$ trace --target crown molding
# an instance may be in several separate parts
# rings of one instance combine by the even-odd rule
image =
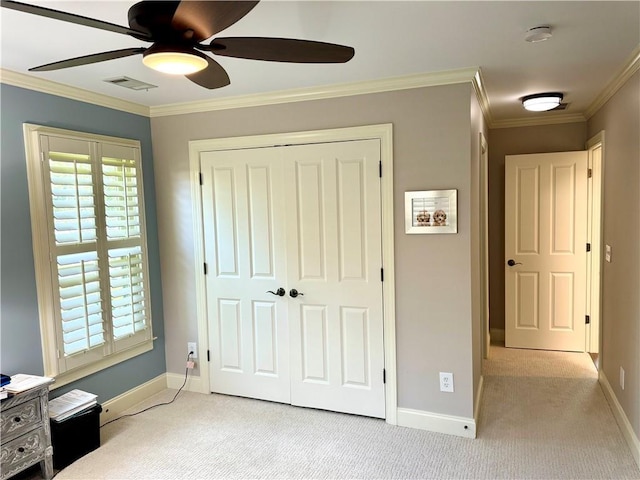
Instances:
[[[627,61],[624,65],[595,99],[585,111],[585,117],[589,119],[628,81],[640,68],[640,43],[634,50]]]
[[[482,112],[489,128],[492,128],[493,123],[494,123],[490,109],[490,104],[488,96],[484,85],[481,68],[478,68],[472,79],[472,84]]]
[[[157,117],[278,104],[335,98],[425,87],[471,82],[489,128],[507,128],[584,122],[592,116],[624,85],[626,81],[640,69],[640,45],[638,45],[626,63],[586,110],[584,114],[562,114],[551,116],[494,120],[492,116],[489,99],[485,89],[481,68],[475,67],[439,72],[418,74],[361,82],[348,83],[239,96],[149,107],[48,80],[0,68],[0,83],[16,86],[148,117]]]
[[[490,128],[504,128],[523,127],[549,125],[584,122],[588,119],[582,114],[579,113],[575,114],[560,114],[552,116],[541,116],[529,118],[523,118],[507,119],[495,121],[490,125]]]
[[[4,69],[0,69],[0,83],[28,89],[88,103],[148,117],[150,116],[149,107],[135,103],[126,101],[105,95],[66,85],[49,80],[35,77]]]
[[[165,105],[150,108],[150,117],[158,117],[251,107],[334,98],[434,86],[471,82],[479,69],[475,67],[448,71],[413,75],[361,82],[328,85],[323,87],[315,87],[222,98],[209,100]]]

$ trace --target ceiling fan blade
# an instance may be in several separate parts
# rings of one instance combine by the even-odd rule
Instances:
[[[252,37],[215,38],[209,46],[198,45],[197,48],[210,51],[218,55],[249,59],[282,62],[305,63],[344,63],[348,61],[354,56],[355,50],[351,47],[328,43],[295,39]]]
[[[230,80],[227,73],[222,66],[208,56],[205,56],[208,62],[208,67],[198,72],[188,75],[184,75],[191,81],[207,89],[214,89],[223,87],[230,84]]]
[[[129,28],[95,19],[65,12],[55,10],[43,7],[26,4],[9,0],[0,0],[0,6],[6,8],[27,13],[72,23],[114,32],[129,35],[142,40],[146,40],[150,39],[149,35],[144,32],[140,32]]]
[[[143,48],[128,48],[83,56],[69,59],[35,67],[29,69],[29,71],[49,71],[84,65],[110,60],[144,53],[147,49]]]
[[[225,29],[235,23],[242,18],[258,4],[260,0],[254,1],[207,1],[185,0],[180,2],[172,21],[172,27],[177,30],[181,31],[190,29],[194,31],[194,35],[193,39],[198,42],[202,41]]]

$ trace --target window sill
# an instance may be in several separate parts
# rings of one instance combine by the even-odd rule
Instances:
[[[55,381],[50,387],[51,391],[55,389],[76,381],[127,360],[152,350],[153,348],[153,339],[149,341],[132,348],[109,356],[100,361],[54,376]]]

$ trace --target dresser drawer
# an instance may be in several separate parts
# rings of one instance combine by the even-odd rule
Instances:
[[[5,478],[13,473],[18,472],[44,458],[45,450],[48,448],[46,435],[43,429],[36,429],[1,446],[1,465],[2,477]]]
[[[8,409],[1,412],[0,436],[3,443],[7,440],[17,437],[27,432],[36,426],[41,424],[42,420],[40,398],[35,398],[28,401]]]

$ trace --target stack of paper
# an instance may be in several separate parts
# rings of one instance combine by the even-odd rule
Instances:
[[[97,395],[96,395],[75,389],[61,396],[49,401],[49,417],[53,420],[58,422],[66,419],[77,413],[90,407],[97,403]]]
[[[40,376],[23,374],[18,374],[11,376],[10,384],[4,385],[3,390],[13,394],[22,392],[41,385],[48,384],[54,381],[52,378]]]

